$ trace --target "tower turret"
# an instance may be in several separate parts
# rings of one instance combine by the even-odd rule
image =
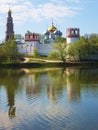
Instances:
[[[79,28],[68,28],[66,32],[66,35],[67,43],[72,43],[77,41],[78,39],[79,41],[80,33]]]
[[[13,24],[13,18],[11,16],[12,12],[9,8],[8,14],[6,28],[6,35],[5,40],[8,41],[10,39],[14,39],[14,35]]]

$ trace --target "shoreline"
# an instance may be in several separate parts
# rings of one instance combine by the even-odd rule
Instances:
[[[7,64],[9,63],[5,64],[0,64],[0,69],[5,68],[9,68],[11,69],[18,68],[16,69],[20,68],[18,69],[25,68],[39,68],[52,67],[50,68],[55,67],[74,67],[75,66],[80,67],[78,66],[85,67],[98,67],[98,61],[87,61],[83,62],[84,61],[80,62],[67,62],[63,63],[59,62],[54,62],[48,63],[50,62],[45,62],[41,63],[43,62],[39,63],[41,62],[37,63],[39,62],[29,63],[11,63]]]

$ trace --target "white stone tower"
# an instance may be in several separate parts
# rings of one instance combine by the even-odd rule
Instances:
[[[80,35],[80,31],[79,28],[67,28],[66,35],[66,40],[68,44],[76,42],[78,40],[79,40]]]

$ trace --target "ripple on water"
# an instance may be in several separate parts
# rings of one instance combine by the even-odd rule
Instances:
[[[44,108],[46,109],[41,109],[41,113],[40,111],[41,114],[37,116],[36,117],[36,123],[37,121],[39,125],[40,123],[43,127],[44,125],[44,128],[48,128],[46,129],[51,128],[61,129],[62,127],[62,121],[65,120],[65,115],[66,113],[63,108],[63,111],[61,108],[61,114],[59,111],[60,107],[59,109],[55,107],[55,108],[52,109],[52,106],[50,109],[50,105],[49,107]],[[68,120],[69,119],[66,115],[66,120]],[[63,125],[65,126],[67,124],[64,123]]]
[[[27,100],[28,102],[31,106],[38,103],[40,99],[39,96],[39,95],[34,96],[36,95],[32,96],[33,95],[29,96],[31,95],[27,96]]]

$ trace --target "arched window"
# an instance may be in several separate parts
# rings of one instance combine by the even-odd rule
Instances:
[[[71,34],[74,35],[74,30],[71,30]]]
[[[75,30],[75,34],[77,35],[78,34],[78,30]]]

